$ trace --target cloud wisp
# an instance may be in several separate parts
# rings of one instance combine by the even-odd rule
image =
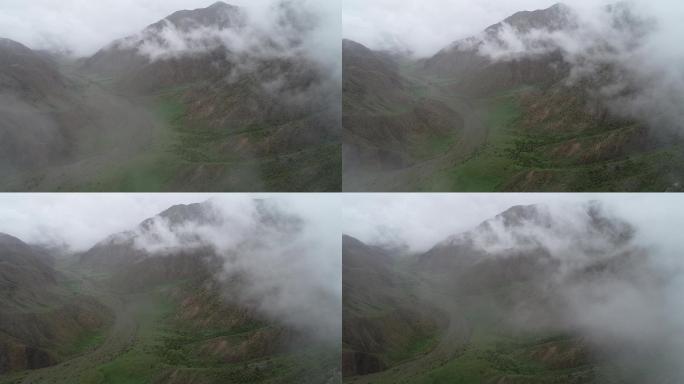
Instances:
[[[640,1],[632,1],[591,7],[563,7],[566,24],[560,28],[540,28],[528,30],[520,30],[509,24],[504,23],[497,33],[480,37],[479,53],[495,61],[509,61],[524,57],[540,56],[559,50],[565,62],[570,65],[571,72],[567,80],[569,86],[584,81],[596,84],[595,94],[616,114],[624,118],[637,119],[660,131],[684,133],[683,115],[680,107],[684,101],[684,52],[672,39],[684,32],[680,23],[672,19],[671,15],[684,15],[684,7],[677,3],[668,2],[648,3]]]

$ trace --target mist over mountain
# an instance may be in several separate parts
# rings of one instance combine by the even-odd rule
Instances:
[[[256,200],[226,207],[218,199],[199,204],[174,206],[154,217],[144,221],[135,229],[110,236],[79,256],[81,264],[96,271],[106,270],[115,272],[113,278],[123,287],[135,287],[137,283],[147,284],[152,276],[145,270],[151,268],[163,275],[157,277],[163,280],[209,275],[221,282],[242,281],[238,292],[225,291],[226,297],[256,306],[279,321],[289,322],[327,339],[335,340],[339,321],[334,303],[338,300],[335,285],[322,277],[292,280],[292,276],[309,269],[319,270],[325,277],[335,276],[333,255],[321,259],[321,253],[333,251],[336,243],[329,243],[331,237],[316,232],[317,239],[312,238],[311,225],[295,214],[285,211],[276,200]],[[173,260],[179,260],[181,268],[174,270]],[[187,269],[185,257],[191,260],[191,268]],[[202,264],[209,269],[201,273]]]
[[[3,117],[0,127],[1,142],[0,153],[4,170],[13,166],[41,164],[58,156],[68,148],[66,133],[59,125],[57,119],[48,112],[51,103],[60,103],[61,98],[68,97],[67,81],[58,71],[54,62],[17,42],[6,39],[0,39],[0,107]]]
[[[38,369],[64,361],[78,352],[66,346],[77,342],[83,335],[104,328],[108,323],[109,309],[86,295],[72,293],[61,283],[66,277],[54,269],[55,260],[41,250],[31,246],[10,235],[0,234],[0,375],[17,370]]]
[[[367,94],[385,100],[384,107],[362,110],[346,101],[343,121],[344,129],[354,140],[345,142],[346,179],[350,190],[439,191],[666,191],[679,189],[682,168],[679,101],[684,94],[677,47],[667,48],[678,31],[664,7],[636,2],[623,2],[609,5],[582,6],[558,4],[546,9],[518,12],[473,36],[453,42],[433,56],[419,59],[408,56],[385,55],[403,88],[385,89],[362,77],[380,78],[385,72],[367,69],[360,75],[359,65],[345,65],[345,98],[373,107],[373,99],[360,96]],[[445,112],[428,112],[419,123],[407,119],[405,113],[429,102],[442,104]],[[393,137],[414,136],[400,145],[385,132],[392,132]],[[421,125],[432,129],[415,134]],[[348,84],[365,84],[358,90]],[[364,142],[355,138],[363,131]],[[382,119],[384,124],[370,123]]]
[[[679,338],[683,324],[677,306],[670,298],[679,291],[679,273],[663,266],[664,254],[643,242],[639,227],[597,202],[564,206],[550,205],[515,206],[465,232],[452,235],[429,250],[408,259],[349,237],[344,238],[344,346],[343,370],[349,381],[382,383],[404,378],[410,383],[436,377],[447,379],[466,377],[483,382],[634,383],[649,382],[664,383],[677,381],[683,376],[675,357],[683,347]]]
[[[7,281],[25,281],[19,290],[23,295],[5,295],[24,308],[28,316],[36,317],[35,302],[56,301],[61,292],[72,292],[73,299],[83,296],[92,307],[100,306],[99,329],[71,330],[81,339],[60,339],[66,353],[33,365],[10,364],[7,381],[30,382],[43,375],[51,375],[66,383],[101,371],[122,378],[140,374],[169,382],[267,382],[276,379],[282,382],[331,382],[339,378],[340,306],[339,236],[324,208],[313,215],[291,201],[287,205],[279,199],[263,199],[218,197],[201,203],[173,206],[126,231],[110,235],[86,251],[55,261],[40,248],[36,250],[11,237],[2,237],[0,255],[13,263],[32,264],[21,268],[27,276],[13,272],[3,259],[0,277],[15,275]],[[44,348],[31,328],[26,330],[27,348]],[[14,359],[12,349],[0,350],[0,361]],[[65,315],[81,318],[74,306],[64,308]],[[52,261],[38,262],[31,252]],[[15,248],[25,252],[17,258]]]
[[[220,2],[204,8],[176,12],[133,35],[114,41],[90,57],[76,60],[64,56],[47,63],[42,54],[25,50],[21,61],[33,54],[36,62],[23,69],[43,72],[36,76],[15,76],[12,71],[21,64],[19,56],[9,56],[0,76],[14,79],[5,104],[14,111],[3,130],[8,139],[2,155],[9,159],[5,189],[38,190],[133,190],[137,191],[182,190],[222,191],[295,190],[317,191],[339,189],[339,59],[331,55],[334,35],[328,32],[326,7],[311,6],[306,0],[269,2],[268,7],[239,7]],[[35,96],[19,108],[14,100],[23,92],[39,92],[42,98],[48,90],[56,97],[37,106]]]

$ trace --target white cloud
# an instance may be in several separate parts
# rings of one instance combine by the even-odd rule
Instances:
[[[596,349],[603,358],[597,364],[608,364],[620,367],[623,375],[639,374],[633,382],[681,382],[684,375],[680,362],[684,344],[681,337],[684,333],[683,291],[684,287],[684,248],[681,243],[681,230],[684,226],[684,197],[680,194],[476,194],[426,195],[385,194],[381,195],[347,195],[344,200],[343,231],[368,242],[375,238],[378,227],[390,226],[417,251],[425,251],[448,235],[466,231],[514,205],[540,204],[548,208],[549,216],[559,226],[547,226],[546,219],[505,230],[495,222],[490,232],[482,231],[488,238],[475,240],[475,244],[497,254],[482,253],[481,257],[504,257],[532,251],[531,255],[539,254],[536,247],[526,248],[525,235],[541,245],[554,260],[553,267],[532,278],[543,291],[528,291],[533,285],[526,285],[525,293],[520,297],[511,289],[512,301],[491,299],[500,295],[477,295],[480,304],[499,311],[503,325],[508,321],[514,330],[532,331],[543,336],[546,328],[561,334],[577,335],[583,344]],[[592,230],[585,213],[577,210],[578,203],[600,201],[607,216],[626,221],[636,229],[630,242],[624,243],[628,236],[613,237],[618,241],[604,241],[605,224]],[[502,274],[468,275],[462,282],[475,282],[498,287]],[[450,274],[449,283],[460,283],[458,270],[443,269]],[[449,297],[459,298],[458,284],[449,287]],[[618,225],[612,233],[617,234],[628,227]],[[441,303],[445,296],[441,294],[434,299]],[[467,286],[466,293],[471,296],[473,287]],[[440,279],[432,279],[433,283],[440,284]],[[464,256],[454,252],[453,257]],[[510,276],[518,276],[514,270]]]
[[[678,249],[676,230],[684,226],[684,196],[675,194],[525,194],[505,193],[507,194],[348,194],[343,197],[343,205],[342,224],[344,233],[356,237],[365,242],[374,242],[387,238],[382,234],[391,228],[394,237],[402,239],[416,252],[425,251],[451,235],[467,231],[513,206],[518,205],[543,204],[553,207],[563,207],[563,204],[587,202],[594,200],[601,202],[608,208],[638,227],[637,235],[641,243],[666,249]]]
[[[133,230],[140,222],[165,210],[173,205],[203,202],[210,199],[216,223],[186,223],[179,227],[173,227],[163,219],[154,220],[144,231],[137,230],[135,246],[160,256],[182,249],[210,245],[223,260],[223,269],[214,271],[218,280],[236,275],[243,279],[244,285],[239,292],[226,291],[227,298],[254,305],[260,313],[303,330],[326,341],[339,342],[341,318],[341,259],[340,196],[332,194],[7,194],[0,197],[0,231],[33,243],[64,242],[75,250],[84,250],[110,235],[126,230]],[[272,228],[257,220],[254,199],[267,198],[280,212],[301,219],[302,226],[292,233]]]
[[[410,49],[419,56],[430,56],[454,41],[472,36],[492,25],[519,11],[547,8],[559,1],[553,0],[517,0],[513,1],[481,0],[408,0],[404,1],[384,0],[345,0],[343,8],[343,36],[376,49],[383,49],[397,47]],[[606,0],[566,0],[565,4],[583,6],[589,4],[606,3]]]
[[[212,4],[217,0],[100,0],[96,1],[68,0],[55,1],[51,0],[3,0],[0,4],[0,36],[18,41],[34,49],[53,49],[70,50],[79,55],[90,55],[113,41],[139,32],[147,26],[160,20],[178,10],[203,8]],[[302,4],[308,11],[316,13],[321,19],[322,31],[310,42],[318,49],[330,49],[332,41],[339,40],[340,32],[339,20],[340,6],[339,0],[301,0]],[[234,0],[225,2],[246,8],[256,22],[264,26],[270,23],[270,9],[277,0]]]

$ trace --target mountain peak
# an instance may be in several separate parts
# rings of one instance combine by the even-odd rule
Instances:
[[[165,210],[154,217],[149,218],[141,223],[140,227],[148,230],[157,218],[162,218],[168,221],[171,226],[182,225],[190,223],[205,224],[213,224],[219,222],[220,220],[216,213],[215,213],[209,200],[202,203],[186,204],[181,204],[173,206]]]
[[[237,7],[226,3],[222,1],[218,1],[207,7],[205,8],[210,9],[214,9],[229,8],[227,9],[233,8],[237,8]]]
[[[527,223],[547,223],[549,219],[548,209],[542,205],[518,205],[510,208],[498,215],[495,219],[501,219],[505,227],[518,226]]]
[[[192,10],[183,10],[175,12],[162,20],[148,27],[148,30],[161,30],[169,23],[173,24],[176,28],[185,31],[204,26],[215,27],[222,29],[233,27],[237,25],[241,25],[244,21],[244,16],[240,8],[221,1],[219,1],[205,8],[200,8]]]
[[[571,25],[574,18],[572,9],[568,6],[562,3],[558,3],[548,8],[529,11],[524,11],[518,12],[510,16],[501,22],[486,29],[486,33],[491,34],[496,34],[502,29],[504,24],[509,25],[521,32],[526,32],[537,29],[544,29],[552,31],[563,29]]]

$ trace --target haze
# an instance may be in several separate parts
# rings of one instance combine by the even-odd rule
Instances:
[[[23,0],[5,0],[0,3],[0,36],[18,41],[34,49],[58,50],[64,52],[71,52],[78,56],[87,56],[92,54],[112,41],[133,34],[178,10],[204,8],[217,0],[150,0],[146,1],[128,0],[108,0],[94,1],[66,0],[57,2],[50,0],[37,0],[28,2]],[[329,38],[332,34],[339,38],[339,23],[331,22],[330,18],[339,20],[339,1],[328,1],[299,0],[306,9],[319,15],[323,20],[320,33],[321,39]],[[278,0],[233,0],[226,3],[244,7],[257,19],[268,20],[268,9],[275,4]]]
[[[547,8],[558,2],[554,0],[517,0],[513,1],[479,0],[436,0],[422,1],[414,0],[398,2],[390,0],[346,0],[343,8],[343,34],[345,38],[357,41],[374,49],[398,49],[411,51],[419,57],[430,56],[457,40],[475,35],[489,26],[499,22],[519,11],[542,9]],[[653,15],[664,23],[670,25],[677,19],[673,14],[681,14],[681,4],[673,0],[658,1],[657,5],[645,0],[633,0],[642,11]],[[585,13],[594,12],[599,6],[616,2],[604,0],[569,0],[562,2]]]
[[[229,196],[209,194],[4,194],[0,199],[0,232],[9,234],[30,243],[52,245],[66,245],[73,251],[84,251],[111,234],[131,229],[147,218],[152,217],[174,205],[198,203],[211,199],[221,199],[232,205],[249,198],[270,197],[280,197],[298,213],[318,223],[323,219],[315,215],[316,212],[328,212],[336,206],[324,197],[313,199],[307,197],[270,194],[239,195]],[[306,206],[316,206],[311,215],[304,212]]]
[[[400,241],[414,252],[426,251],[449,236],[466,231],[516,205],[544,204],[562,210],[562,205],[596,200],[637,227],[637,240],[648,246],[656,246],[663,251],[663,261],[678,261],[677,231],[684,225],[684,197],[676,195],[638,194],[507,194],[485,194],[404,194],[382,195],[357,194],[343,196],[342,232],[368,243],[379,245]]]

